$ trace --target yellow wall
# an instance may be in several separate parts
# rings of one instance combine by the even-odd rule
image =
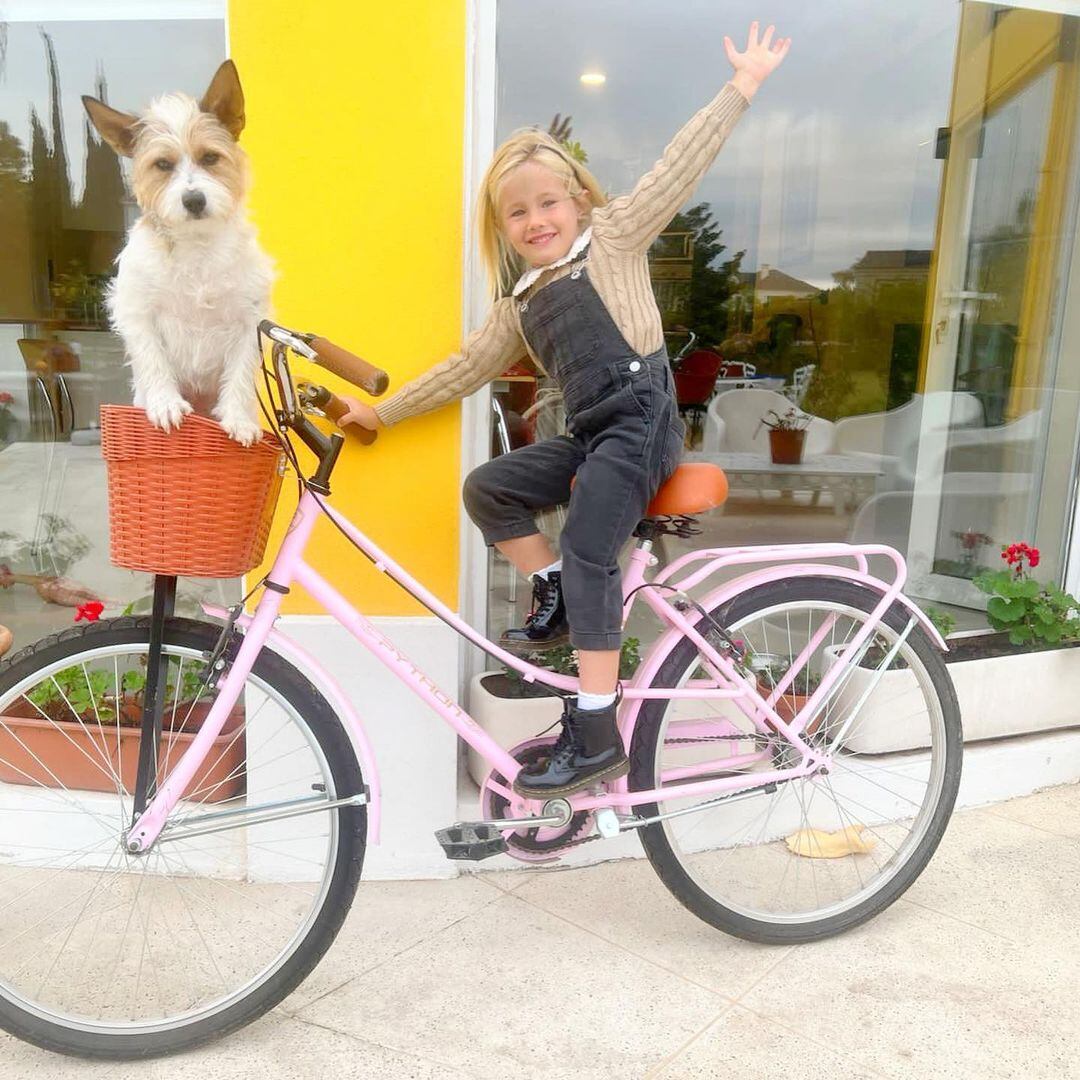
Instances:
[[[274,316],[286,325],[321,333],[389,371],[392,389],[454,350],[461,338],[462,272],[462,183],[466,25],[464,0],[401,0],[391,4],[340,0],[230,0],[231,54],[238,67],[246,98],[247,127],[241,140],[253,162],[251,207],[263,247],[275,258],[280,275],[274,293]],[[369,449],[349,442],[334,476],[334,504],[447,603],[456,606],[460,501],[459,407],[452,406],[391,428]],[[369,614],[406,614],[424,610],[350,546],[329,522],[322,522],[309,549],[309,561]],[[272,551],[295,504],[295,487],[285,487],[271,544]],[[292,613],[318,610],[311,599],[294,590],[284,609]],[[316,380],[339,390],[350,388],[320,370]]]

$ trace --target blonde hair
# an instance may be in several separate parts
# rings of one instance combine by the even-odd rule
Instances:
[[[502,185],[513,170],[526,162],[533,161],[549,169],[566,183],[568,194],[576,199],[584,194],[592,207],[604,206],[607,200],[595,177],[550,134],[538,128],[526,128],[515,132],[498,148],[481,181],[476,218],[480,253],[488,275],[494,300],[509,294],[522,270],[521,260],[506,241],[499,224],[498,199]]]

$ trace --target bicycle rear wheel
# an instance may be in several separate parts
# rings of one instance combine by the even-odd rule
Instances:
[[[312,970],[339,930],[357,887],[365,848],[366,808],[353,805],[295,813],[364,791],[360,769],[329,704],[295,668],[265,649],[249,676],[237,707],[149,853],[129,855],[122,834],[130,825],[142,722],[140,693],[148,656],[149,620],[124,618],[96,623],[43,640],[0,666],[0,1027],[46,1049],[88,1057],[124,1059],[178,1052],[242,1026],[277,1004]],[[165,629],[166,690],[158,782],[164,782],[208,708],[208,693],[200,678],[204,655],[214,646],[220,627],[183,619],[169,619]],[[254,807],[293,815],[259,823],[244,818]]]
[[[724,802],[688,797],[637,808],[642,817],[690,810],[640,829],[644,849],[663,882],[689,910],[721,930],[754,941],[779,944],[809,941],[839,933],[874,916],[896,900],[926,866],[947,825],[959,785],[962,753],[961,725],[955,692],[939,651],[905,606],[894,602],[870,639],[871,647],[860,663],[844,671],[825,709],[808,725],[809,741],[832,755],[828,772],[786,780]],[[855,583],[829,578],[799,578],[752,588],[711,613],[775,689],[814,635],[825,630],[808,662],[776,705],[785,720],[801,706],[794,693],[815,688],[816,677],[836,661],[838,651],[866,623],[881,594]],[[647,701],[632,739],[630,787],[645,791],[705,777],[746,775],[797,766],[802,758],[780,732],[749,720],[730,700],[687,699]],[[701,666],[698,649],[686,638],[674,648],[651,685],[658,687],[716,686]]]

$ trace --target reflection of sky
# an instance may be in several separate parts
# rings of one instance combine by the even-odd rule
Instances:
[[[832,284],[831,272],[848,267],[867,250],[931,247],[942,163],[933,158],[936,129],[947,124],[960,4],[921,0],[892,5],[862,0],[822,0],[810,5],[780,2],[765,11],[758,0],[686,0],[662,4],[652,0],[499,0],[497,138],[527,124],[547,125],[555,112],[573,115],[573,137],[581,142],[603,187],[612,192],[625,191],[656,159],[671,136],[733,73],[722,44],[725,32],[743,49],[751,19],[773,19],[779,35],[793,37],[789,56],[755,98],[690,202],[709,201],[731,255],[745,247],[745,270],[767,263],[814,284]],[[602,88],[582,87],[578,76],[585,70],[603,70],[608,80]]]
[[[4,77],[0,78],[0,120],[6,121],[29,155],[31,135],[30,112],[33,105],[50,138],[48,57],[41,30],[52,36],[58,66],[62,105],[63,129],[74,199],[81,198],[85,153],[83,94],[94,94],[97,75],[103,73],[107,82],[109,104],[126,111],[140,111],[156,94],[177,89],[199,96],[225,56],[225,25],[223,20],[173,20],[165,21],[72,21],[36,24],[21,22],[9,23]]]

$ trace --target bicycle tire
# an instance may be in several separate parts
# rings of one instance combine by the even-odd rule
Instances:
[[[153,1030],[117,1030],[117,1024],[70,1023],[13,1000],[0,951],[0,1027],[18,1037],[50,1051],[88,1058],[127,1060],[172,1054],[211,1041],[251,1023],[285,998],[310,973],[336,937],[350,907],[361,873],[366,844],[366,806],[341,806],[316,817],[337,817],[328,828],[337,840],[319,907],[314,907],[305,931],[286,957],[238,999],[218,1011]],[[306,725],[328,768],[333,793],[343,794],[363,791],[363,777],[344,730],[328,702],[299,670],[271,650],[262,650],[248,680],[280,696]],[[127,645],[139,650],[149,642],[150,619],[125,617],[73,628],[32,645],[0,663],[0,700],[38,671],[55,670],[55,664]],[[181,618],[168,618],[164,628],[164,649],[208,653],[218,638],[220,626]]]
[[[955,691],[938,648],[918,624],[906,639],[926,671],[938,700],[943,731],[941,780],[923,835],[902,866],[880,889],[848,910],[820,919],[795,923],[750,916],[714,898],[687,869],[687,858],[680,858],[668,837],[667,822],[657,822],[639,829],[644,850],[659,878],[684,907],[707,923],[731,935],[762,944],[796,944],[822,939],[845,931],[867,921],[896,901],[921,873],[944,835],[959,787],[962,761],[962,730]],[[852,582],[825,577],[806,577],[762,585],[739,595],[709,613],[724,628],[746,624],[752,616],[787,604],[837,603],[869,614],[880,601],[880,593]],[[657,755],[669,700],[656,699],[645,702],[631,741],[630,790],[651,790],[658,774]],[[651,684],[655,688],[675,687],[699,655],[693,643],[685,639],[675,645]],[[899,634],[912,617],[910,611],[897,601],[885,614],[883,622]],[[657,803],[639,806],[637,811],[646,818],[661,812]]]

